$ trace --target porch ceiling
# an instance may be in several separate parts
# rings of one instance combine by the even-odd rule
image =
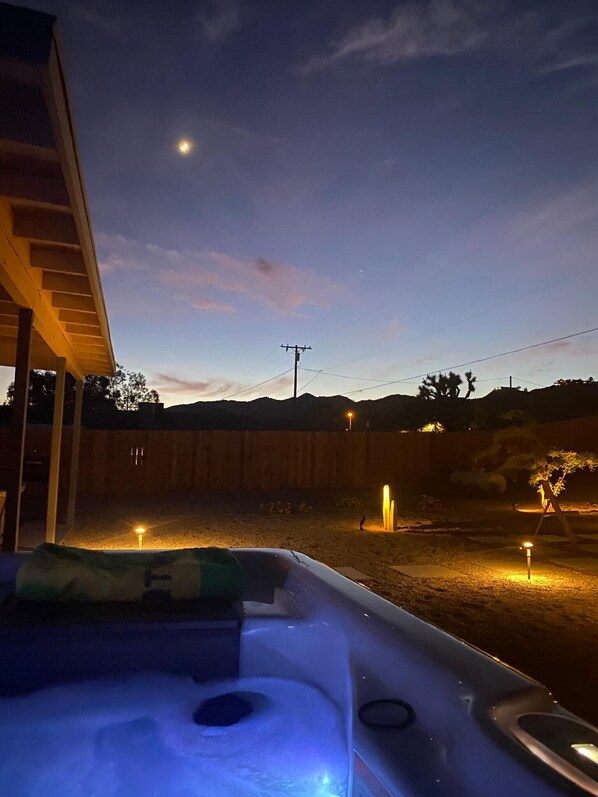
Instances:
[[[55,369],[57,358],[65,357],[67,370],[80,379],[84,374],[113,375],[115,364],[70,107],[55,19],[49,15],[0,3],[0,365],[14,365],[19,307],[33,309],[35,331],[31,355],[31,367]]]

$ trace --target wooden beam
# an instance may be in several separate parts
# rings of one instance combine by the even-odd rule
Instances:
[[[0,325],[0,337],[14,337],[16,340],[18,329],[18,325]]]
[[[86,335],[71,335],[71,340],[77,347],[77,351],[97,351],[106,352],[106,345],[103,338],[91,338]]]
[[[56,363],[56,357],[47,347],[43,347],[32,340],[31,347],[31,369],[53,370]],[[0,337],[0,365],[13,368],[16,361],[17,351],[17,337]]]
[[[66,363],[65,358],[60,358],[57,365],[56,375],[52,432],[51,451],[46,520],[46,542],[55,543],[58,501],[59,475],[63,417]]]
[[[64,274],[53,272],[43,272],[42,283],[42,288],[46,290],[91,297],[92,293],[89,281],[86,276],[77,276],[70,274]]]
[[[67,506],[67,530],[73,527],[75,521],[79,455],[80,447],[81,425],[83,397],[84,392],[83,387],[83,381],[77,380],[75,387],[75,402],[72,435],[71,457],[69,479]]]
[[[41,275],[39,271],[28,267],[29,251],[29,244],[22,239],[11,237],[11,209],[7,200],[0,197],[0,281],[14,302],[22,307],[32,309],[34,313],[35,327],[55,356],[66,357],[68,370],[77,378],[83,378],[80,364],[68,338],[58,321],[55,310],[49,305],[47,296],[41,290]]]
[[[60,161],[58,152],[53,148],[40,146],[12,140],[4,139],[0,139],[0,152],[5,154],[17,156],[23,156],[34,160],[38,162],[46,162],[55,164],[59,164]]]
[[[98,320],[96,314],[88,312],[75,310],[60,309],[58,314],[60,322],[70,322],[77,323],[81,325],[99,326]]]
[[[0,314],[13,316],[17,317],[19,312],[20,307],[10,300],[0,300]]]
[[[94,326],[75,323],[66,323],[65,326],[67,333],[81,335],[99,339],[102,340],[102,334],[100,326]]]
[[[30,204],[40,205],[52,209],[68,209],[70,205],[68,193],[63,181],[55,178],[11,169],[1,168],[0,173],[0,194],[25,206]]]
[[[0,325],[14,327],[18,327],[18,314],[7,314],[0,312]]]
[[[69,95],[60,43],[54,31],[54,38],[48,64],[48,78],[45,82],[48,109],[52,123],[56,146],[61,158],[64,177],[71,200],[72,210],[79,236],[81,249],[88,267],[88,274],[94,297],[99,321],[107,344],[107,352],[113,371],[115,364],[104,298],[92,235],[92,229],[77,145],[69,101]]]
[[[19,330],[16,353],[14,398],[12,408],[9,449],[9,463],[4,531],[2,538],[2,552],[13,552],[17,550],[20,519],[21,493],[28,403],[31,344],[33,329],[33,310],[24,307],[19,314]]]
[[[73,217],[70,213],[34,207],[20,207],[13,207],[13,235],[26,239],[66,245],[78,246],[79,242],[77,230],[74,223]]]
[[[41,246],[33,244],[30,249],[30,263],[31,267],[43,269],[45,271],[59,272],[65,274],[86,275],[86,270],[84,261],[80,251],[72,249],[63,249],[56,247]]]
[[[58,292],[52,292],[52,306],[61,309],[71,309],[88,312],[95,312],[95,305],[93,298],[71,294]]]

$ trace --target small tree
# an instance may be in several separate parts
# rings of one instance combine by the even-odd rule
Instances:
[[[529,484],[537,489],[544,505],[544,496],[545,492],[556,497],[565,490],[566,478],[577,470],[586,469],[593,471],[598,469],[598,455],[591,452],[583,452],[569,451],[548,447],[542,442],[537,433],[537,428],[533,423],[527,426],[507,428],[497,431],[490,446],[477,454],[474,458],[474,465],[492,469],[514,479],[521,472],[527,472]]]
[[[422,382],[419,388],[419,397],[426,400],[431,399],[455,399],[460,396],[461,388],[463,381],[462,376],[451,371],[447,374],[442,373],[427,375]],[[469,398],[471,394],[475,392],[475,383],[477,379],[473,374],[471,370],[465,373],[467,383],[467,392],[464,398]]]
[[[461,376],[451,371],[447,374],[442,373],[429,375],[424,378],[419,388],[419,397],[426,400],[445,398],[457,398],[460,393],[460,386],[462,382]]]
[[[465,375],[467,382],[467,388],[468,386],[467,392],[465,396],[466,399],[470,397],[471,394],[475,392],[475,382],[477,381],[477,377],[473,376],[472,371],[467,371]]]

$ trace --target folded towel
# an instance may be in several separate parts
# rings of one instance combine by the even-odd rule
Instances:
[[[240,597],[242,592],[242,571],[240,563],[229,550],[217,548],[193,548],[176,550],[132,553],[110,553],[44,543],[36,548],[17,573],[16,594],[19,599],[41,601],[132,602],[143,600],[188,600],[202,598],[231,600]]]

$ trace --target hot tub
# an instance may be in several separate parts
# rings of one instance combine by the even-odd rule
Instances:
[[[209,603],[143,608],[132,606],[22,606],[12,595],[15,573],[27,554],[0,557],[0,783],[3,797],[133,797],[151,795],[163,797],[404,797],[598,795],[598,732],[557,705],[544,687],[440,630],[420,620],[310,558],[289,551],[237,549],[245,577],[244,600],[230,604]],[[232,697],[250,707],[243,716],[212,724],[201,719],[203,708]]]

